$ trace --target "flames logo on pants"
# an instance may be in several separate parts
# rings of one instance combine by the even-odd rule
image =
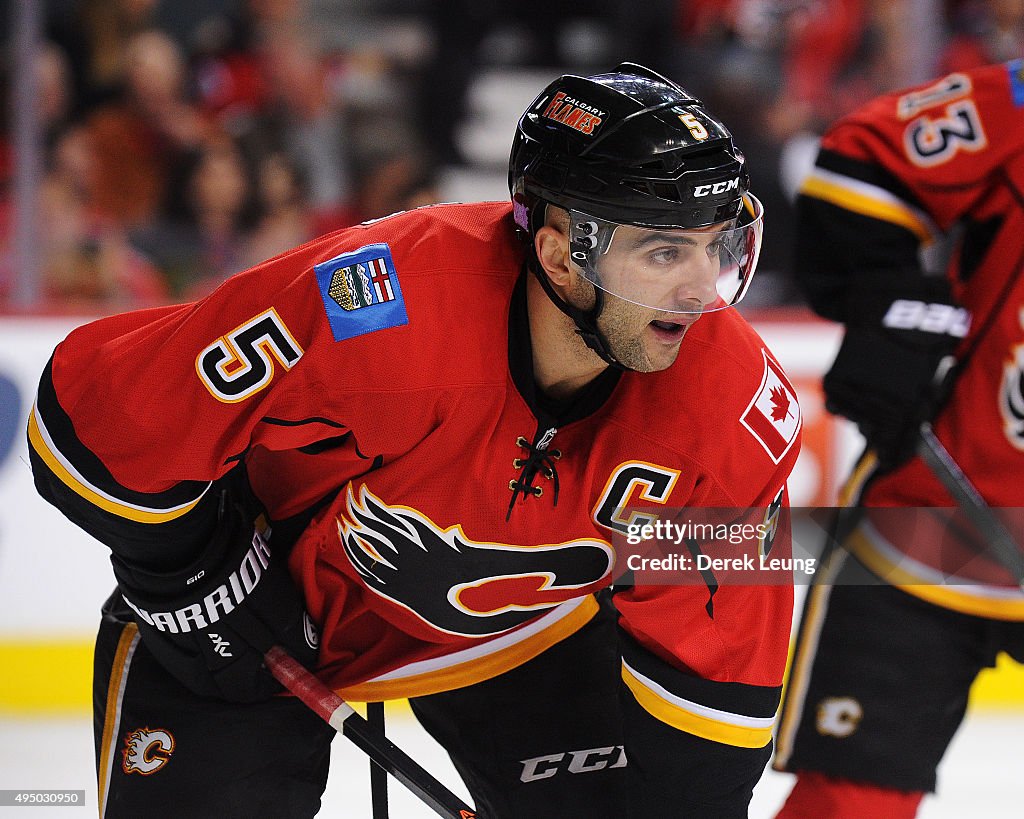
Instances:
[[[130,732],[125,739],[125,747],[122,751],[123,759],[122,766],[125,773],[137,773],[145,776],[156,773],[167,763],[174,749],[174,738],[167,730],[144,727]]]
[[[1024,450],[1024,343],[1012,348],[1010,360],[1005,363],[999,399],[1001,413],[1003,417],[1005,434],[1012,445],[1018,449]],[[1024,327],[1024,311],[1022,311],[1021,322]]]
[[[362,486],[357,499],[349,485],[345,513],[337,522],[339,539],[354,569],[373,592],[406,608],[440,631],[465,636],[485,636],[507,631],[564,602],[591,593],[604,585],[613,568],[614,554],[608,543],[590,538],[552,545],[526,546],[475,542],[466,537],[458,525],[443,530],[413,508],[389,506]]]

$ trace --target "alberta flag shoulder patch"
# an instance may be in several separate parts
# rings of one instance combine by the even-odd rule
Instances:
[[[386,243],[376,243],[338,256],[313,266],[334,338],[339,341],[383,329],[408,324],[408,316],[390,250]]]
[[[1009,74],[1011,90],[1014,104],[1018,107],[1024,107],[1024,59],[1019,58],[1011,61],[1006,64]]]

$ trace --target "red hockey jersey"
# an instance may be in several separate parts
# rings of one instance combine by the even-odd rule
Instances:
[[[524,256],[507,204],[431,206],[331,234],[239,274],[199,303],[116,316],[81,327],[58,347],[43,379],[29,429],[38,469],[70,490],[60,506],[110,544],[126,534],[142,549],[147,525],[166,536],[194,510],[211,484],[243,460],[253,488],[275,522],[315,509],[291,549],[291,567],[322,634],[319,674],[346,697],[363,700],[421,695],[471,684],[517,666],[581,627],[597,610],[593,593],[611,583],[623,532],[643,517],[642,507],[668,512],[689,507],[778,509],[799,445],[800,417],[792,387],[757,335],[733,309],[705,316],[691,328],[674,367],[652,374],[608,370],[570,407],[552,415],[535,392],[526,309]],[[728,582],[636,585],[615,595],[628,645],[623,650],[623,679],[643,706],[662,721],[706,738],[752,748],[768,743],[786,660],[792,604],[792,586],[769,574],[757,585]],[[550,454],[531,493],[513,493],[529,444]]]
[[[807,207],[816,209],[823,234],[804,240],[819,247],[806,278],[820,288],[819,303],[827,303],[829,290],[857,272],[890,268],[910,269],[938,254],[959,300],[972,314],[971,329],[956,353],[964,364],[948,401],[935,421],[937,435],[992,507],[1024,507],[1024,486],[1018,478],[1024,469],[1024,98],[1024,60],[951,75],[909,91],[882,97],[836,123],[824,137],[818,163],[801,190]],[[931,601],[979,615],[1024,619],[1024,599],[1006,572],[985,561],[973,560],[980,547],[952,543],[944,520],[886,514],[873,517],[874,525],[860,528],[858,553],[871,565],[909,591]],[[955,502],[917,457],[900,468],[871,480],[862,499],[866,506],[951,507]]]

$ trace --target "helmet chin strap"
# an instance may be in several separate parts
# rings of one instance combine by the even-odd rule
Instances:
[[[597,320],[603,310],[605,304],[603,291],[595,286],[595,304],[590,310],[582,310],[564,300],[556,291],[536,258],[532,258],[528,263],[529,268],[540,282],[545,292],[554,305],[574,322],[577,332],[588,347],[609,365],[623,371],[629,369],[614,356],[607,340],[597,326]]]

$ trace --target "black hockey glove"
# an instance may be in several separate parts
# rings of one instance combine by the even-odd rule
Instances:
[[[858,277],[856,289],[847,299],[847,329],[835,362],[823,380],[827,410],[853,420],[877,455],[882,469],[891,469],[909,458],[914,452],[920,425],[938,410],[937,375],[944,358],[951,355],[969,327],[970,314],[954,301],[946,278],[886,273]]]
[[[252,702],[268,698],[282,689],[264,666],[263,655],[274,643],[284,646],[302,665],[315,666],[318,636],[288,571],[283,555],[271,555],[270,544],[254,526],[255,510],[229,500],[224,495],[217,529],[198,559],[180,571],[156,572],[136,566],[116,554],[110,559],[123,597],[133,610],[144,643],[162,665],[185,686],[200,695],[239,702]]]

